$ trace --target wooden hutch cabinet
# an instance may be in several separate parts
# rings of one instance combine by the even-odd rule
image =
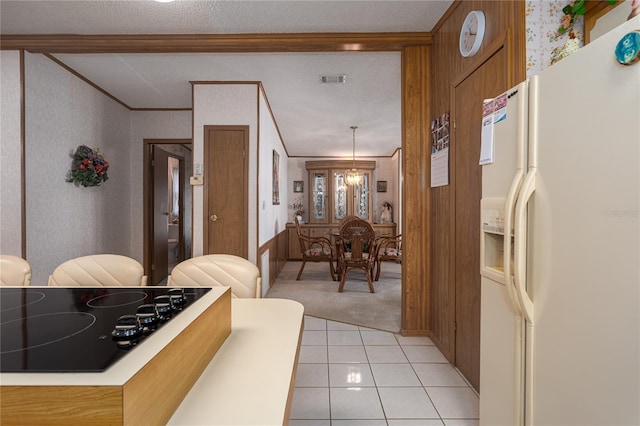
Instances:
[[[359,185],[347,185],[346,178],[354,163],[350,160],[306,161],[309,180],[309,197],[308,201],[309,223],[301,225],[301,231],[308,236],[319,236],[328,237],[333,243],[334,237],[330,234],[337,232],[340,220],[349,215],[355,215],[371,223],[373,222],[372,192],[373,180],[372,173],[376,166],[376,161],[355,161],[356,170],[364,177]],[[287,258],[291,260],[301,260],[300,247],[297,236],[295,224],[287,224],[288,241],[287,248]],[[372,224],[377,235],[396,235],[396,224]]]
[[[361,183],[357,185],[349,185],[346,181],[347,174],[353,166],[353,162],[346,160],[334,160],[332,161],[306,161],[306,168],[309,174],[309,224],[337,224],[346,216],[355,215],[364,220],[372,222],[373,214],[371,189],[372,185],[372,173],[376,165],[375,161],[355,161],[356,171],[363,177]]]

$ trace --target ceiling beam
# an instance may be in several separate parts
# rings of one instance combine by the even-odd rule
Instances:
[[[190,53],[257,52],[280,52],[397,51],[405,47],[432,44],[433,39],[430,32],[400,32],[396,33],[311,33],[211,35],[202,34],[118,35],[63,35],[59,34],[15,35],[0,35],[0,49],[5,50],[24,49],[34,53],[169,53],[186,52]]]

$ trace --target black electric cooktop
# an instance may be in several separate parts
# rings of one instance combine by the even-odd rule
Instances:
[[[5,288],[0,288],[0,372],[102,372],[140,344],[149,336],[209,291],[211,288],[191,288],[175,289],[163,287],[117,288],[94,287],[68,288],[43,287],[37,288]]]

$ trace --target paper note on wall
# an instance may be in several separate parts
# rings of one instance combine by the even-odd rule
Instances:
[[[441,150],[431,154],[431,187],[445,186],[449,184],[449,172],[448,174],[449,166],[448,168],[449,160],[449,148],[445,148]]]
[[[483,104],[483,111],[481,135],[481,144],[479,165],[484,165],[493,163],[494,147],[494,117],[495,99],[485,100]]]

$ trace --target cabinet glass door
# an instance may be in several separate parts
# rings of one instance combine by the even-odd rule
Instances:
[[[312,190],[311,194],[312,198],[311,200],[312,212],[311,211],[312,222],[326,222],[327,218],[327,172],[313,172],[311,183]]]
[[[338,222],[348,215],[348,191],[345,172],[334,172],[333,177],[333,222]]]
[[[362,182],[359,184],[354,186],[354,214],[358,216],[360,219],[368,221],[370,218],[370,209],[369,186],[370,188],[369,179],[369,173],[362,173]]]

